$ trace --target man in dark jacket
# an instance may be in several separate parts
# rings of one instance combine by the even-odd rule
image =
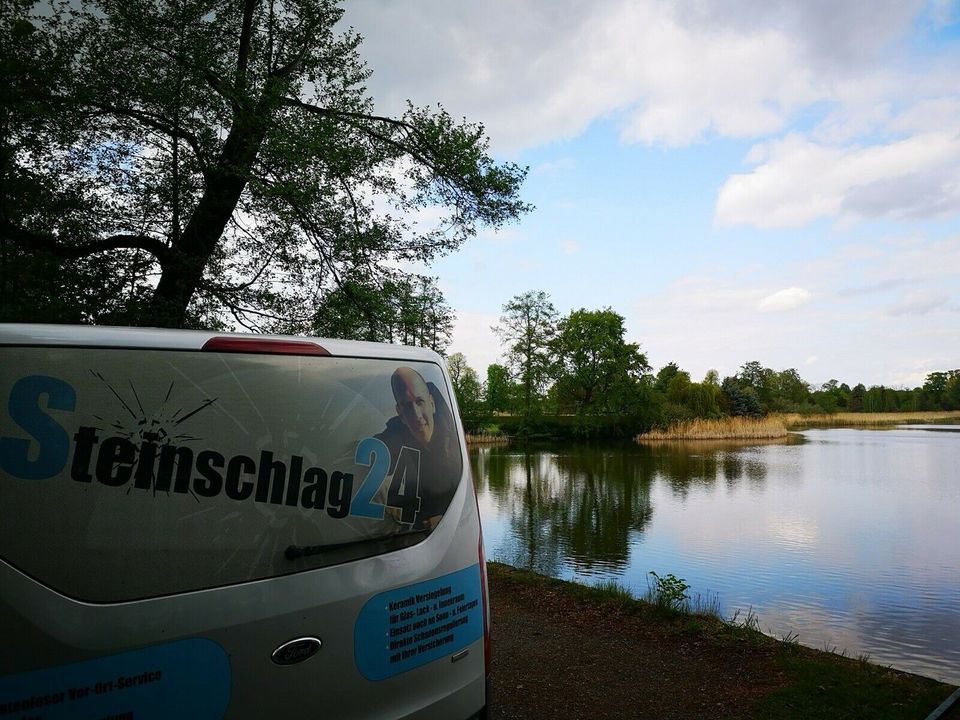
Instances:
[[[436,527],[455,493],[461,474],[460,451],[452,415],[438,388],[432,383],[427,383],[417,371],[409,367],[400,367],[391,376],[391,385],[396,404],[397,415],[389,420],[384,430],[376,436],[386,444],[390,451],[391,463],[389,474],[393,476],[402,457],[404,462],[400,469],[405,478],[402,496],[404,505],[412,502],[410,479],[416,478],[419,504],[413,523],[415,527],[431,530]],[[399,492],[399,483],[393,482],[390,487]],[[388,495],[388,506],[395,506]]]

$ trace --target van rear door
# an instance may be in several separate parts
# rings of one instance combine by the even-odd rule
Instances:
[[[333,352],[292,339],[211,339],[207,334],[174,334],[178,347],[125,347],[122,333],[83,345],[58,343],[49,339],[0,346],[0,632],[9,651],[0,655],[0,717],[262,717],[306,710],[337,717],[467,717],[483,705],[483,596],[477,552],[479,521],[463,458],[462,435],[436,355],[400,348],[396,360],[377,357],[371,345],[333,343]],[[403,413],[399,375],[416,386],[426,411]]]

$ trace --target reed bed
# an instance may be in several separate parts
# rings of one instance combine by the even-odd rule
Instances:
[[[811,414],[789,413],[777,416],[787,427],[805,427],[816,426],[839,427],[854,427],[895,425],[907,423],[934,423],[939,421],[960,420],[960,411],[917,411],[913,412],[890,412],[882,413],[850,412]]]
[[[675,424],[665,429],[655,429],[635,437],[638,442],[673,440],[746,440],[782,438],[788,436],[788,430],[780,417],[769,416],[762,418],[730,417],[718,419],[696,419]]]
[[[478,434],[465,433],[465,437],[468,445],[486,445],[505,444],[509,443],[509,436],[501,434],[496,434],[482,432]]]

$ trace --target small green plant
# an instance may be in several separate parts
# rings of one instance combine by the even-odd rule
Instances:
[[[799,644],[799,633],[792,631],[788,631],[780,637],[781,642],[786,644],[797,645]]]
[[[655,581],[648,594],[653,604],[662,608],[675,611],[680,611],[686,608],[689,597],[686,593],[690,586],[682,578],[678,578],[672,573],[661,576],[653,570],[648,573]]]
[[[605,580],[597,584],[595,588],[605,599],[621,604],[627,603],[634,600],[632,592],[625,586],[614,580]]]
[[[721,608],[718,594],[715,593],[707,595],[696,593],[696,595],[692,598],[688,604],[691,610],[694,614],[707,615],[722,620]]]
[[[737,609],[730,618],[729,622],[732,626],[752,630],[758,633],[760,632],[759,618],[751,606],[745,614],[742,614],[741,609]]]

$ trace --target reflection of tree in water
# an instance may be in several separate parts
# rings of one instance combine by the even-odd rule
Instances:
[[[728,489],[734,489],[745,480],[753,487],[762,487],[767,477],[767,464],[758,448],[732,444],[701,441],[681,443],[674,442],[639,446],[639,452],[654,469],[660,479],[668,483],[674,493],[684,498],[692,491],[713,488],[718,481],[723,481]]]
[[[595,568],[607,570],[623,567],[627,564],[631,531],[641,532],[653,516],[649,493],[654,469],[631,446],[571,446],[559,454],[539,449],[485,448],[473,454],[475,478],[486,478],[488,490],[509,520],[514,541],[504,558],[513,564],[556,575],[562,565],[572,563],[578,571],[588,572]]]
[[[578,572],[614,571],[627,565],[631,537],[643,532],[653,515],[650,491],[657,481],[664,483],[682,500],[692,493],[712,490],[721,481],[730,491],[745,484],[749,489],[761,489],[766,481],[768,460],[761,442],[748,446],[725,443],[698,442],[651,445],[622,444],[566,445],[558,452],[554,446],[528,447],[493,446],[471,450],[471,460],[479,491],[492,499],[511,530],[495,550],[497,557],[515,565],[555,575],[571,564]]]

